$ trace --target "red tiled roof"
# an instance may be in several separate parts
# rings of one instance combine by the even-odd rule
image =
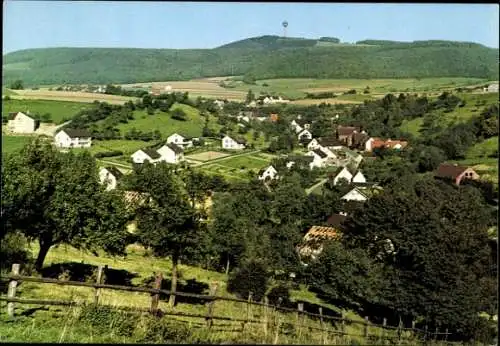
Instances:
[[[335,228],[331,227],[317,226],[312,226],[307,233],[304,238],[304,240],[309,241],[313,240],[338,239],[340,236],[339,231]]]
[[[435,176],[443,178],[448,178],[455,179],[463,173],[469,167],[459,166],[455,164],[450,164],[442,163],[444,164],[440,164],[435,173]]]
[[[340,228],[345,220],[346,220],[347,216],[339,214],[333,214],[327,219],[326,223],[331,226],[333,226],[337,228]]]
[[[359,127],[343,126],[339,126],[338,125],[337,130],[338,135],[343,136],[348,136],[352,135],[355,131],[359,132],[360,130],[360,128]]]
[[[408,142],[407,141],[393,140],[387,140],[385,143],[386,147],[393,149],[397,144],[400,144],[402,148],[406,147],[408,144]]]

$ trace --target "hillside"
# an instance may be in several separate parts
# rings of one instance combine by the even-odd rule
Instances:
[[[378,78],[469,77],[497,79],[499,71],[498,64],[498,50],[473,43],[442,41],[397,42],[368,40],[350,44],[337,43],[335,38],[308,39],[296,38],[281,38],[277,36],[263,36],[234,42],[214,49],[183,49],[87,48],[50,48],[21,50],[4,55],[3,68],[3,81],[7,84],[16,79],[22,79],[26,85],[73,83],[130,83],[146,81],[184,80],[207,77],[252,74],[258,79],[283,78]]]

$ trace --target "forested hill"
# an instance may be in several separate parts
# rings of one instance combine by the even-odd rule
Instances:
[[[22,79],[26,85],[73,83],[126,83],[173,80],[186,80],[194,78],[251,74],[257,79],[280,78],[382,78],[435,77],[470,77],[499,79],[498,50],[475,43],[444,41],[399,42],[376,40],[359,41],[354,44],[339,43],[338,38],[326,37],[317,40],[296,38],[281,38],[277,36],[263,36],[235,42],[212,49],[183,49],[85,48],[51,48],[21,50],[4,55],[3,68],[3,80],[5,84],[17,79]]]

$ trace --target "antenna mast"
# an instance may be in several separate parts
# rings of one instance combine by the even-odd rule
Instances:
[[[282,22],[283,30],[283,35],[286,39],[287,35],[287,31],[288,23],[286,20]]]

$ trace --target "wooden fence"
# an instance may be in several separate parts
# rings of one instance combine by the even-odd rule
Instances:
[[[98,265],[96,283],[60,280],[48,278],[34,277],[19,275],[20,264],[13,264],[11,274],[6,276],[0,276],[0,281],[9,282],[7,296],[0,296],[0,301],[7,301],[7,313],[10,317],[14,317],[15,304],[53,305],[64,306],[76,306],[88,304],[88,302],[80,302],[65,300],[49,300],[16,298],[16,290],[19,282],[29,282],[93,288],[94,292],[93,304],[98,305],[101,291],[103,289],[133,292],[139,292],[151,294],[151,303],[149,308],[142,308],[122,306],[113,306],[114,309],[145,312],[156,316],[163,315],[205,319],[207,328],[212,328],[214,320],[241,322],[243,331],[247,323],[262,324],[266,338],[271,331],[270,327],[274,325],[274,344],[278,344],[280,328],[280,319],[276,317],[275,312],[291,313],[296,315],[296,321],[293,325],[298,334],[307,329],[321,331],[324,345],[328,334],[339,336],[361,337],[367,340],[375,338],[384,342],[389,341],[399,344],[406,339],[414,340],[418,338],[423,341],[440,340],[447,341],[449,334],[448,329],[441,333],[437,328],[433,331],[429,331],[426,325],[424,330],[415,328],[415,321],[410,328],[404,327],[400,320],[399,326],[389,326],[385,317],[382,325],[371,323],[367,317],[362,321],[351,320],[344,317],[337,317],[323,314],[322,308],[318,307],[318,313],[312,313],[303,310],[303,303],[298,303],[297,309],[269,304],[268,298],[264,297],[264,302],[253,301],[251,292],[247,300],[216,295],[217,284],[213,283],[210,288],[210,294],[206,295],[176,291],[175,293],[160,288],[163,278],[162,273],[156,274],[154,288],[103,284],[103,267]],[[178,311],[162,311],[158,307],[161,294],[193,298],[208,301],[208,307],[205,314],[197,314]],[[236,318],[229,316],[218,316],[213,314],[214,304],[217,300],[241,303],[246,306],[246,318]],[[252,305],[264,307],[263,318],[257,320],[250,317],[249,312]],[[363,334],[351,334],[346,331],[346,325],[357,325],[362,325]],[[304,316],[319,321],[320,328],[304,324]],[[328,327],[326,322],[336,323],[341,327],[333,329]],[[374,328],[380,328],[381,332],[374,334],[369,331]]]

